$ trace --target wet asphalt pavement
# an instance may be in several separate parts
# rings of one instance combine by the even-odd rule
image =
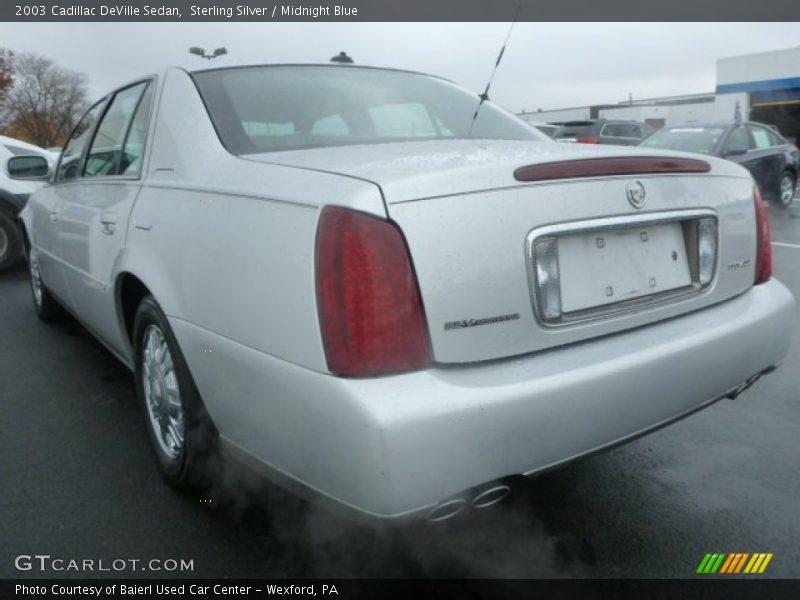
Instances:
[[[796,341],[785,364],[735,402],[724,400],[687,419],[633,443],[538,478],[518,482],[508,500],[494,509],[469,515],[441,525],[374,531],[338,519],[269,487],[229,496],[223,508],[210,507],[199,499],[174,493],[160,481],[137,407],[131,374],[72,320],[46,326],[34,318],[25,269],[0,275],[0,577],[93,575],[70,572],[18,572],[13,558],[22,554],[46,554],[67,559],[193,559],[194,571],[183,573],[121,571],[122,576],[238,577],[691,577],[706,552],[774,552],[765,577],[800,577],[800,334],[800,322],[788,323]],[[783,245],[774,245],[774,274],[800,297],[800,201],[790,211],[771,210],[773,239]]]

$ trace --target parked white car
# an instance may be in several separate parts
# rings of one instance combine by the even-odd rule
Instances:
[[[36,312],[46,320],[63,304],[134,373],[155,456],[168,482],[179,487],[208,485],[210,455],[240,460],[281,484],[360,514],[385,519],[420,516],[438,520],[497,502],[508,492],[507,476],[536,473],[653,431],[725,397],[734,397],[784,359],[788,349],[795,299],[772,275],[769,225],[749,172],[726,160],[676,152],[557,144],[494,105],[472,94],[438,78],[416,73],[342,65],[283,65],[185,71],[175,68],[118,89],[91,108],[67,143],[50,185],[34,194],[23,212]]]
[[[15,156],[40,156],[45,158],[51,167],[55,162],[55,155],[37,146],[6,136],[0,136],[0,272],[5,271],[18,262],[23,256],[23,248],[22,235],[16,221],[30,194],[43,185],[42,177],[36,173],[25,173],[19,172],[19,178],[9,178],[7,170],[7,160]]]

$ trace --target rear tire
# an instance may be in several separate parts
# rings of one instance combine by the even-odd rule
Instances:
[[[42,321],[49,322],[56,320],[63,314],[63,310],[59,304],[46,287],[42,279],[36,254],[31,250],[28,256],[28,260],[31,288],[36,316]]]
[[[787,208],[792,204],[796,191],[797,180],[795,175],[789,171],[785,171],[780,175],[776,196],[777,204],[783,208]]]
[[[16,265],[22,255],[23,246],[21,233],[17,225],[12,217],[7,212],[0,208],[0,272],[5,271]]]
[[[168,484],[183,491],[206,491],[213,482],[212,468],[217,462],[218,435],[206,411],[175,337],[164,314],[152,296],[147,296],[141,301],[135,316],[133,329],[135,370],[137,394],[144,417],[149,439],[163,477]]]

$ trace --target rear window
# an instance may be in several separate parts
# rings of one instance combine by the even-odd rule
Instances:
[[[582,122],[571,122],[563,124],[555,133],[553,137],[557,139],[562,138],[587,137],[595,135],[598,128],[597,122],[585,121]]]
[[[193,77],[224,145],[235,155],[343,145],[429,139],[454,139],[475,138],[544,141],[544,137],[510,114],[490,102],[484,102],[473,125],[473,119],[479,100],[477,96],[443,80],[420,74],[336,65],[332,66],[282,66],[221,69],[194,73]]]
[[[707,154],[711,154],[714,150],[725,132],[726,128],[722,127],[680,127],[682,128],[661,129],[642,141],[639,145],[643,147],[675,150]]]
[[[642,137],[639,126],[635,124],[625,123],[612,123],[604,125],[601,135],[605,136],[616,137],[641,138]]]

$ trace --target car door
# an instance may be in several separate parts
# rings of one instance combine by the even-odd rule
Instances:
[[[70,135],[60,156],[50,185],[39,190],[29,204],[32,224],[29,232],[32,249],[35,253],[43,281],[49,291],[71,308],[72,304],[67,287],[63,265],[63,258],[59,232],[61,212],[64,197],[69,195],[79,171],[79,167],[105,103],[104,99],[91,107],[80,120]]]
[[[62,196],[59,233],[66,279],[75,312],[84,324],[114,351],[124,355],[127,345],[117,317],[113,277],[115,265],[125,246],[127,226],[132,208],[141,186],[140,176],[153,95],[154,81],[146,80],[119,90],[112,96],[95,132],[81,167],[80,177]]]
[[[783,158],[780,149],[776,144],[777,137],[765,127],[748,123],[747,127],[751,136],[753,148],[750,153],[752,166],[751,170],[757,182],[763,190],[770,192],[777,189],[778,181],[783,165]]]

